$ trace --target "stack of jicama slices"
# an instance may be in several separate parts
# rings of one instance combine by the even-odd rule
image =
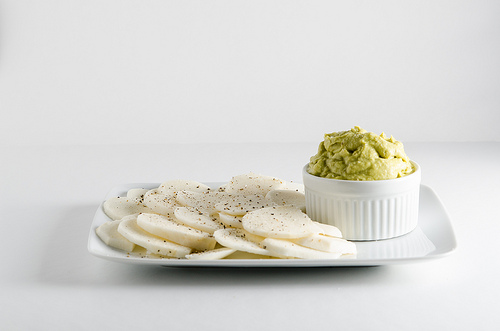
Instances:
[[[242,253],[245,258],[280,258],[331,259],[356,256],[356,244],[343,239],[339,228],[310,220],[305,211],[305,198],[302,185],[284,181],[273,177],[250,173],[233,177],[228,183],[216,189],[192,180],[173,180],[162,183],[158,188],[149,190],[138,188],[129,190],[126,197],[116,197],[106,200],[103,205],[104,212],[111,220],[98,227],[96,232],[103,242],[112,247],[132,253],[137,246],[147,250],[148,255],[156,257],[207,260],[230,258]]]

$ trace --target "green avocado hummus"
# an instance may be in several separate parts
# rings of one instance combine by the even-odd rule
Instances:
[[[368,132],[359,127],[355,127],[348,131],[336,132],[329,134],[325,134],[324,139],[320,144],[318,149],[318,153],[311,158],[308,168],[308,172],[313,175],[321,177],[348,180],[357,180],[361,181],[393,179],[407,175],[414,171],[413,167],[409,159],[404,152],[403,144],[392,137],[387,138],[383,132],[380,136],[374,133]]]

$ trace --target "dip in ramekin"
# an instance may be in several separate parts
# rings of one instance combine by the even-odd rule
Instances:
[[[345,239],[362,241],[394,238],[408,233],[416,228],[418,221],[419,195],[421,174],[420,166],[408,158],[404,151],[403,144],[392,137],[388,138],[383,134],[378,135],[356,127],[348,131],[325,134],[325,140],[321,142],[317,153],[303,169],[303,177],[306,199],[306,213],[314,220],[336,226],[341,230]]]

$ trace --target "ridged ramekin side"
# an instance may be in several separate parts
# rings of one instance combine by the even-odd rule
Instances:
[[[314,220],[336,226],[342,231],[343,237],[349,240],[377,240],[391,238],[403,235],[412,231],[417,226],[418,218],[418,214],[419,194],[418,189],[407,193],[395,196],[378,199],[365,199],[345,198],[333,196],[326,196],[306,189],[306,210],[308,215]]]
[[[338,181],[330,179],[324,179],[305,173],[304,178],[306,201],[306,212],[314,220],[336,226],[341,230],[345,239],[352,240],[379,240],[397,237],[408,233],[416,228],[418,221],[419,195],[420,185],[420,169],[416,163],[417,172],[401,179],[383,181],[361,182]]]

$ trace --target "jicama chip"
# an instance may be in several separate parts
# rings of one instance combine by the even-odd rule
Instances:
[[[249,233],[242,229],[230,228],[217,230],[214,234],[214,236],[218,243],[224,246],[238,251],[242,251],[255,254],[264,255],[270,255],[268,251],[259,246],[259,242],[265,239],[265,238],[253,235]]]
[[[186,259],[195,260],[215,260],[222,259],[237,251],[236,250],[228,248],[219,248],[217,249],[213,249],[213,250],[196,253],[191,253],[193,254],[186,255]]]
[[[356,248],[355,244],[344,239],[331,237],[319,234],[307,237],[298,239],[289,240],[296,244],[317,250],[321,251],[330,252],[337,252],[343,254],[356,254]]]
[[[103,242],[109,246],[122,250],[130,252],[135,248],[135,244],[131,242],[118,232],[117,229],[121,221],[122,220],[115,220],[113,221],[109,221],[103,224],[96,229],[96,234],[100,237]]]
[[[334,237],[338,238],[342,238],[342,234],[340,230],[336,227],[332,225],[327,224],[314,221],[313,220],[314,224],[315,224],[321,228],[320,234],[322,234],[326,236]]]
[[[181,223],[187,226],[203,231],[213,234],[214,232],[222,227],[215,217],[212,217],[197,210],[197,209],[190,207],[177,207],[174,211],[174,215],[177,220]]]
[[[139,188],[133,188],[135,189],[130,189],[127,193],[127,198],[132,199],[136,199],[140,201],[144,200],[143,199],[144,194],[149,191],[149,189]]]
[[[189,191],[200,192],[206,192],[211,190],[209,186],[196,181],[190,180],[170,180],[162,183],[158,188],[158,192],[165,194],[174,194],[177,192],[185,190]]]
[[[189,247],[180,245],[149,233],[137,225],[137,217],[130,217],[121,221],[117,229],[117,231],[130,241],[139,246],[143,247],[152,253],[164,256],[170,257],[183,258],[193,250]]]
[[[229,214],[224,213],[220,212],[219,215],[219,219],[220,221],[224,226],[236,228],[243,228],[242,221],[242,216],[229,215]]]
[[[186,246],[200,251],[214,249],[216,242],[214,238],[211,234],[181,224],[173,219],[173,218],[155,214],[139,214],[137,218],[137,225],[139,226],[148,232],[160,237],[184,246]]]
[[[291,238],[301,238],[320,233],[321,229],[304,213],[301,210],[291,206],[282,206],[280,207],[269,207],[251,212],[245,215],[242,220],[243,228],[247,231],[253,234],[265,237],[288,239]]]
[[[229,193],[236,194],[255,194],[264,196],[270,191],[278,188],[284,184],[284,181],[277,178],[250,173],[248,174],[234,176],[225,187],[225,191]]]
[[[238,194],[238,195],[225,195],[223,201],[215,204],[215,209],[220,212],[231,215],[236,216],[242,216],[249,212],[271,206],[275,205],[272,201],[268,200],[262,195],[251,194],[247,195]]]
[[[339,258],[343,254],[339,253],[332,253],[320,251],[298,245],[287,240],[271,238],[266,238],[261,242],[261,246],[267,250],[273,255],[279,255],[289,257],[299,258],[306,259],[335,259]]]
[[[266,196],[266,199],[270,200],[279,206],[293,206],[300,209],[305,213],[305,206],[306,204],[305,199],[305,195],[302,193],[297,191],[284,189],[271,190]]]
[[[175,208],[179,206],[174,196],[172,195],[160,193],[157,189],[152,189],[145,193],[143,198],[144,204],[148,207],[155,213],[162,215],[169,215],[174,212]]]
[[[138,200],[134,198],[130,199],[125,197],[114,197],[107,200],[103,203],[103,210],[106,215],[113,220],[119,220],[126,216],[131,215],[138,213],[145,212],[153,212],[152,210]]]
[[[225,200],[228,194],[224,192],[214,191],[201,192],[189,191],[178,191],[177,194],[177,201],[184,206],[192,207],[198,210],[203,213],[211,215],[217,212],[215,205],[221,201]]]

